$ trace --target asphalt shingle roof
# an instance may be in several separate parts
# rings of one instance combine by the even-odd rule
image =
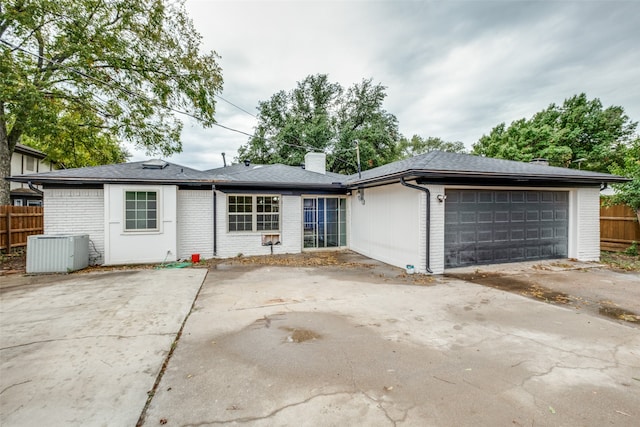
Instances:
[[[89,167],[57,170],[43,173],[19,175],[12,177],[24,182],[28,180],[35,183],[46,182],[94,182],[98,183],[135,182],[153,182],[180,183],[201,182],[205,183],[210,181],[207,173],[169,162],[165,168],[146,168],[142,165],[148,161],[135,162]]]
[[[253,165],[247,166],[240,164],[222,168],[214,169],[207,172],[211,178],[216,181],[226,181],[235,182],[284,184],[286,183],[307,185],[330,184],[343,183],[348,176],[329,172],[323,174],[306,170],[299,167],[285,165],[281,164],[263,165]]]
[[[503,179],[507,182],[525,179],[560,182],[584,182],[592,184],[603,182],[624,182],[625,178],[607,174],[483,157],[471,155],[435,151],[395,162],[362,172],[361,177],[356,174],[348,176],[329,172],[323,174],[306,170],[300,167],[279,164],[267,165],[248,165],[240,164],[205,171],[201,171],[168,162],[165,168],[144,168],[145,161],[72,169],[66,169],[28,175],[20,175],[12,177],[13,181],[40,183],[154,183],[179,184],[206,184],[261,186],[322,187],[333,188],[337,186],[352,187],[378,182],[397,182],[401,177],[408,178],[423,177],[443,180],[450,179]]]
[[[439,151],[434,151],[395,162],[362,172],[360,179],[357,174],[350,175],[347,181],[349,185],[384,179],[417,174],[425,176],[432,175],[446,176],[487,177],[542,178],[561,180],[581,180],[611,182],[622,181],[626,179],[608,174],[557,167],[547,166],[516,161],[490,158],[467,154],[452,153]]]

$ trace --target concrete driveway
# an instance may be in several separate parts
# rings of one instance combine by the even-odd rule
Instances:
[[[17,276],[0,278],[0,425],[13,426],[66,426],[70,425],[95,426],[132,426],[136,424],[164,361],[189,311],[206,274],[206,270],[155,270],[44,276]]]
[[[243,260],[226,261],[211,269],[120,271],[72,275],[0,278],[0,425],[57,425],[156,425],[407,425],[532,425],[635,426],[640,415],[640,328],[635,324],[601,317],[597,312],[550,304],[459,279],[404,274],[401,270],[346,252],[337,261],[320,254],[307,255],[308,267],[292,266],[287,258],[279,259],[286,267],[245,264]],[[602,269],[579,273],[603,283],[612,278]],[[616,294],[620,281],[612,281]]]
[[[461,280],[446,278],[423,280],[402,275],[399,269],[380,270],[379,265],[311,268],[256,266],[222,264],[208,275],[168,367],[145,414],[145,425],[244,425],[267,426],[294,425],[449,426],[453,425],[590,426],[636,426],[640,415],[640,328]]]
[[[458,268],[447,270],[447,276],[523,295],[553,304],[562,305],[580,312],[604,316],[611,319],[640,327],[640,273],[635,272],[613,271],[595,263],[585,263],[572,260],[558,260],[554,261],[535,262]]]

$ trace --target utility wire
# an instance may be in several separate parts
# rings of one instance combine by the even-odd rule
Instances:
[[[214,94],[215,97],[231,105],[241,111],[257,119],[258,117],[252,113],[243,108],[224,98],[223,97],[216,94]]]
[[[129,96],[135,97],[176,113],[190,117],[198,121],[203,122],[204,120],[192,113],[161,104],[139,93],[134,92],[118,83],[108,82],[87,74],[87,73],[62,63],[57,63],[37,53],[32,52],[22,47],[0,38],[0,42],[8,46],[14,50],[18,50],[22,52],[47,62],[61,68],[63,67],[76,74],[106,86],[116,89]],[[223,125],[214,121],[213,125],[221,128],[253,138],[259,138],[264,140],[273,144],[280,144],[302,149],[316,151],[316,147],[288,143],[284,141],[275,141],[265,137],[260,137],[255,134],[250,133]],[[226,102],[244,112],[256,118],[256,116],[242,108],[218,95],[214,94],[214,96]],[[335,159],[347,164],[354,164],[338,157],[334,156]]]

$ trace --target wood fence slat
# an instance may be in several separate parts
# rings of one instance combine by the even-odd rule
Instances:
[[[600,210],[600,234],[601,250],[624,252],[633,242],[640,242],[640,226],[635,212],[627,206],[623,205],[615,205],[613,206],[602,206]]]
[[[43,211],[43,207],[29,207],[5,205],[0,207],[0,249],[9,252],[14,248],[26,247],[28,236],[36,234],[43,234],[44,230]]]

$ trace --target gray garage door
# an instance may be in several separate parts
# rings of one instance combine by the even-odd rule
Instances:
[[[445,267],[458,267],[470,265],[526,261],[567,257],[568,249],[568,192],[556,191],[503,191],[481,190],[447,190],[445,205]]]

